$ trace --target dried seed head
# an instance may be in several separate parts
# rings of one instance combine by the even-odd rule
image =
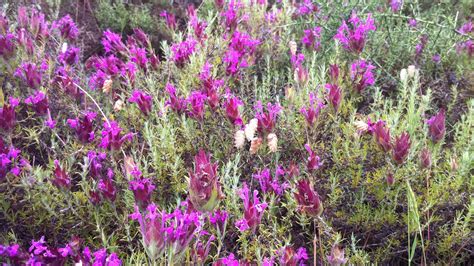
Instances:
[[[262,143],[262,138],[261,138],[257,137],[259,138],[254,138],[251,142],[251,146],[249,150],[252,155],[257,153]]]
[[[245,135],[248,141],[252,141],[254,138],[255,133],[258,127],[258,119],[254,118],[255,119],[251,119],[250,121],[245,127],[244,132],[245,130]]]
[[[276,152],[278,149],[278,139],[275,133],[269,133],[267,137],[268,146],[271,152]]]

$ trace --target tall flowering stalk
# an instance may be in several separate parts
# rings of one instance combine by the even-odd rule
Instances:
[[[369,86],[374,85],[375,81],[372,71],[376,68],[368,62],[364,60],[360,59],[362,60],[357,60],[353,63],[351,65],[351,69],[350,73],[351,79],[353,83],[353,88],[359,93],[361,93],[365,88]]]
[[[306,107],[302,107],[299,112],[304,116],[308,125],[312,127],[318,118],[321,110],[325,107],[325,106],[322,101],[317,98],[314,94],[315,93],[310,93],[309,96],[310,105]]]
[[[435,115],[430,118],[430,119],[426,120],[426,124],[428,125],[428,134],[433,142],[437,143],[442,140],[444,136],[446,131],[445,122],[445,113],[444,109],[440,109],[440,111]]]
[[[299,180],[297,186],[298,191],[294,195],[298,204],[298,208],[309,216],[316,217],[321,215],[323,211],[323,206],[321,201],[317,192],[315,192],[311,186],[310,182],[307,180]]]
[[[349,20],[348,19],[349,24],[345,21],[343,21],[337,32],[337,33],[334,37],[334,39],[338,40],[346,50],[355,53],[360,53],[363,51],[368,33],[371,31],[375,31],[376,29],[372,15],[369,13],[364,23],[361,19],[360,19],[355,12],[354,12]]]
[[[217,205],[222,197],[221,186],[218,179],[217,171],[218,163],[212,163],[209,155],[204,152],[204,150],[200,150],[194,158],[194,170],[189,173],[190,177],[189,186],[189,199],[195,209],[202,211],[212,211]]]
[[[251,199],[249,194],[250,192],[248,187],[246,183],[244,183],[242,188],[238,192],[240,197],[244,203],[244,215],[242,219],[238,220],[235,224],[237,228],[241,231],[251,230],[252,233],[254,233],[260,223],[265,209],[269,205],[265,202],[260,202],[258,195],[258,191],[256,190],[253,191],[253,198]]]

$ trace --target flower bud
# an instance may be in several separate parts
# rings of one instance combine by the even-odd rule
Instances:
[[[431,154],[428,148],[426,148],[426,147],[422,149],[420,153],[420,163],[421,167],[426,169],[431,167],[432,163]]]
[[[393,157],[394,161],[398,164],[402,164],[405,160],[408,155],[409,149],[411,144],[410,141],[410,137],[408,133],[404,131],[401,135],[396,137],[395,140],[393,147]]]
[[[428,125],[428,133],[434,143],[438,143],[443,138],[446,131],[445,124],[445,113],[444,109],[441,109],[437,114],[426,121]]]
[[[318,193],[313,190],[308,180],[299,180],[297,186],[298,192],[294,194],[299,206],[299,209],[308,215],[314,217],[320,216],[323,211],[323,206],[318,194]]]

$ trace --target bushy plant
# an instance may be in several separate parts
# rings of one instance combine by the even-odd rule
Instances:
[[[132,12],[122,3],[99,2],[98,19],[106,26],[100,40],[103,52],[84,59],[78,44],[82,32],[69,15],[51,21],[35,7],[20,7],[16,13],[0,15],[0,208],[0,262],[10,264],[160,265],[165,264],[259,265],[416,264],[457,264],[469,262],[473,246],[471,230],[474,158],[474,102],[469,87],[473,68],[474,28],[470,19],[463,20],[442,4],[429,8],[414,1],[369,1],[363,5],[356,1],[316,3],[308,0],[298,2],[284,1],[208,1],[187,8],[185,27],[177,26],[174,8],[161,13],[160,19],[173,41],[162,41],[158,51],[149,40],[155,25],[146,6]]]

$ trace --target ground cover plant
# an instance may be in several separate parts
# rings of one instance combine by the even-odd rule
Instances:
[[[232,265],[468,264],[474,260],[473,215],[474,130],[473,69],[474,44],[473,5],[468,1],[286,1],[251,0],[174,2],[101,0],[72,3],[57,0],[38,3],[10,1],[0,6],[0,263],[7,265]]]

